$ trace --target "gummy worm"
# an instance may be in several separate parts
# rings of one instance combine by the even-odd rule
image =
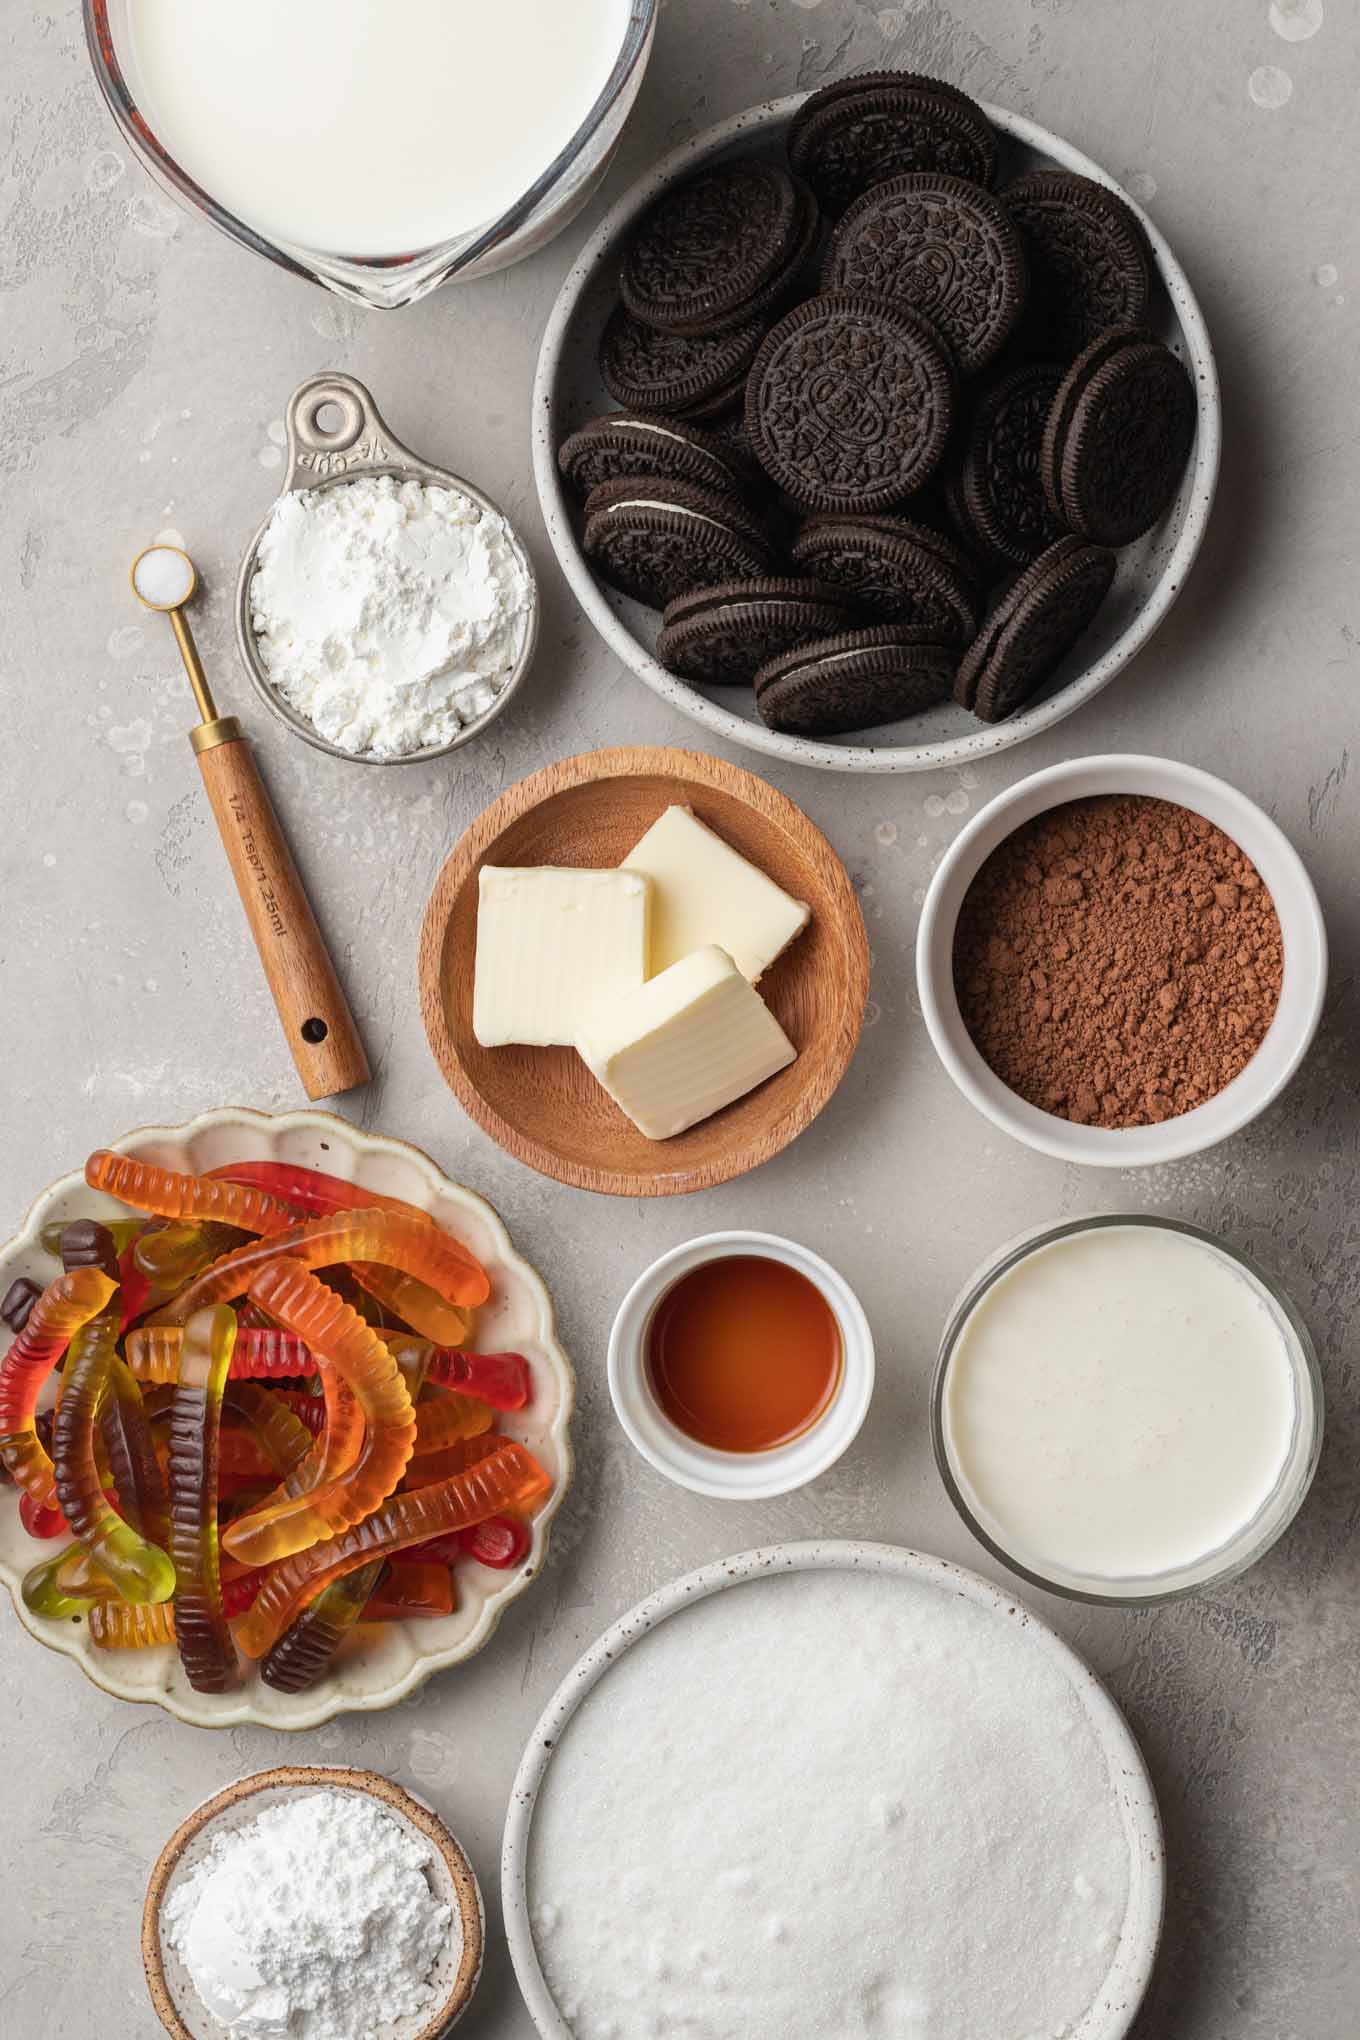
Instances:
[[[211,1173],[215,1177],[264,1190],[314,1217],[350,1210],[379,1209],[434,1224],[432,1214],[405,1201],[385,1196],[327,1173],[279,1163],[262,1162],[229,1165]],[[439,1343],[456,1343],[466,1336],[467,1320],[461,1311],[415,1277],[386,1269],[376,1263],[358,1262],[351,1270],[362,1287],[423,1335]],[[466,1255],[471,1265],[480,1269],[471,1254]]]
[[[441,1451],[466,1439],[481,1435],[490,1429],[493,1419],[491,1406],[446,1391],[436,1399],[421,1402],[416,1409],[416,1436],[413,1458],[419,1459],[429,1453]]]
[[[111,1480],[127,1520],[157,1546],[167,1549],[169,1538],[168,1503],[164,1480],[139,1386],[124,1361],[114,1357],[100,1411],[100,1434],[109,1465]]]
[[[214,1221],[256,1234],[267,1234],[284,1230],[292,1224],[295,1216],[286,1204],[259,1191],[229,1183],[175,1171],[106,1150],[98,1150],[88,1158],[84,1172],[87,1183],[129,1205],[165,1218]]]
[[[362,1522],[341,1535],[291,1557],[273,1568],[238,1630],[241,1647],[250,1657],[263,1657],[304,1606],[333,1581],[371,1561],[509,1509],[522,1507],[550,1488],[550,1477],[525,1447],[512,1440],[501,1440],[496,1449],[464,1472],[421,1491],[394,1495]]]
[[[86,1267],[62,1274],[48,1286],[36,1303],[24,1329],[16,1336],[0,1364],[0,1455],[8,1472],[40,1508],[54,1508],[56,1495],[53,1465],[35,1429],[36,1401],[42,1385],[66,1349],[74,1333],[106,1307],[116,1287],[99,1269]]]
[[[217,1519],[220,1417],[235,1337],[235,1315],[224,1306],[193,1314],[185,1328],[179,1378],[171,1407],[169,1469],[171,1549],[178,1581],[175,1592],[175,1631],[180,1657],[190,1684],[199,1692],[223,1692],[236,1681],[236,1662],[222,1602]]]
[[[299,1334],[327,1365],[352,1391],[366,1427],[362,1447],[350,1471],[305,1494],[281,1496],[231,1523],[222,1537],[228,1551],[245,1562],[261,1565],[298,1553],[357,1524],[394,1490],[410,1458],[416,1426],[410,1397],[391,1352],[354,1310],[291,1258],[275,1261],[258,1273],[249,1292],[276,1319]],[[325,1438],[318,1449],[326,1454]]]
[[[98,1647],[108,1649],[142,1649],[173,1643],[177,1637],[173,1607],[168,1603],[153,1606],[133,1605],[111,1600],[99,1600],[90,1608],[88,1619],[91,1639]]]
[[[274,1328],[240,1328],[231,1366],[234,1378],[290,1378],[310,1376],[317,1371],[315,1358],[297,1336]],[[150,1383],[172,1383],[177,1379],[183,1332],[180,1324],[150,1324],[129,1331],[126,1341],[127,1362],[137,1379]]]
[[[367,1603],[364,1620],[388,1621],[412,1618],[437,1618],[450,1614],[455,1604],[453,1581],[447,1565],[422,1561],[393,1563]]]
[[[165,1312],[164,1323],[183,1323],[192,1311],[217,1302],[231,1302],[251,1289],[258,1270],[284,1258],[313,1269],[361,1259],[376,1259],[429,1282],[448,1301],[469,1306],[484,1302],[491,1286],[485,1272],[454,1242],[431,1223],[377,1210],[335,1214],[296,1225],[230,1252],[195,1281]]]
[[[71,1531],[126,1602],[155,1604],[167,1600],[175,1589],[175,1568],[167,1552],[141,1534],[113,1510],[105,1495],[95,1449],[96,1419],[111,1378],[118,1327],[117,1306],[111,1306],[81,1327],[73,1337],[67,1356],[62,1396],[54,1418],[52,1455],[58,1501]]]
[[[360,1619],[387,1563],[380,1558],[332,1582],[300,1614],[266,1654],[261,1667],[261,1680],[277,1690],[294,1693],[306,1690],[321,1678],[343,1641]]]

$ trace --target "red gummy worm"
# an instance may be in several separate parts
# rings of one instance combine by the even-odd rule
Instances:
[[[431,1357],[428,1380],[455,1390],[502,1410],[516,1410],[527,1406],[533,1391],[528,1361],[519,1353],[479,1353],[450,1348],[440,1348]]]
[[[396,1560],[390,1564],[365,1605],[364,1620],[385,1621],[413,1618],[437,1618],[451,1613],[454,1605],[453,1581],[447,1564]]]

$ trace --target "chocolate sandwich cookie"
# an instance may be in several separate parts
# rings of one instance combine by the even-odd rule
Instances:
[[[1062,380],[1062,370],[1045,364],[1019,366],[984,390],[975,406],[958,472],[950,477],[949,504],[963,536],[994,569],[1004,571],[1026,565],[1062,534],[1063,524],[1046,497],[1042,468],[1044,436],[1052,406]]]
[[[1034,169],[1014,180],[999,196],[1022,235],[1031,284],[1024,336],[1032,351],[1067,363],[1107,328],[1138,326],[1146,315],[1152,291],[1152,264],[1142,229],[1127,203],[1108,187],[1061,169]]]
[[[954,687],[955,698],[985,722],[999,722],[1014,713],[1033,695],[1091,623],[1109,589],[1116,565],[1113,553],[1066,535],[1041,555],[1016,581],[993,608],[959,667]]]
[[[1196,429],[1197,405],[1193,382],[1178,357],[1150,333],[1136,329],[1107,332],[1083,352],[1062,382],[1051,408],[1043,443],[1042,476],[1050,506],[1074,532],[1100,545],[1125,545],[1152,528],[1173,501],[1191,451]]]
[[[950,348],[963,375],[976,374],[996,356],[1018,321],[1025,300],[1026,270],[1019,230],[996,198],[979,184],[935,172],[913,172],[874,187],[852,205],[837,227],[823,269],[824,289],[844,288],[903,301],[930,319]]]
[[[858,608],[880,620],[906,622],[931,630],[939,642],[962,646],[971,640],[977,629],[979,609],[977,579],[966,556],[939,532],[905,518],[880,517],[823,517],[808,520],[791,546],[791,556],[797,565],[843,593]]]
[[[756,702],[761,717],[771,729],[809,737],[843,733],[896,722],[948,699],[957,654],[924,629],[903,624],[886,624],[824,638],[788,652],[768,662],[755,675]]]
[[[753,320],[714,336],[685,336],[665,333],[638,322],[621,305],[610,315],[601,338],[599,357],[600,374],[611,396],[625,408],[682,415],[692,419],[715,417],[740,406],[746,374],[767,328],[762,320]]]
[[[645,214],[627,243],[619,285],[626,309],[643,324],[681,335],[715,334],[743,324],[778,302],[807,258],[818,227],[818,206],[809,188],[780,164],[752,158],[717,164],[664,193]]]
[[[590,420],[562,443],[558,453],[559,469],[581,495],[605,481],[647,473],[703,487],[741,494],[764,485],[755,463],[737,439],[664,414],[622,412]]]
[[[795,114],[787,139],[791,165],[809,181],[824,211],[839,215],[870,187],[911,171],[940,171],[989,186],[994,180],[997,156],[995,135],[982,109],[964,93],[937,80],[910,73],[880,73],[838,82],[812,95]]]
[[[657,657],[672,671],[690,680],[708,684],[749,684],[756,670],[778,654],[813,639],[846,629],[854,623],[852,613],[834,590],[814,580],[766,578],[721,584],[689,592],[667,605],[656,647]]]
[[[631,477],[602,483],[586,498],[583,548],[603,578],[649,607],[659,609],[687,590],[721,581],[767,575],[774,564],[773,549],[759,520],[734,497],[657,477]]]
[[[940,463],[953,419],[955,385],[951,358],[929,323],[903,306],[849,292],[836,291],[814,296],[784,316],[762,341],[747,378],[745,404],[746,433],[760,465],[802,509],[869,513],[899,503],[928,480]]]

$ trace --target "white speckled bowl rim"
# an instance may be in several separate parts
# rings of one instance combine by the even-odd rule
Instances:
[[[432,1880],[437,1898],[445,1900],[462,1920],[462,1953],[456,1963],[446,1946],[432,1972],[436,1994],[435,2007],[401,2021],[388,2021],[381,2040],[432,2040],[451,2031],[471,2003],[479,1984],[485,1956],[485,1911],[479,1882],[467,1853],[436,1811],[421,1797],[380,1774],[344,1765],[279,1766],[246,1776],[208,1796],[184,1817],[160,1853],[149,1880],[142,1925],[143,1962],[154,2011],[168,2032],[195,2040],[231,2040],[231,2029],[206,2010],[179,1951],[160,1933],[164,1904],[179,1881],[202,1862],[219,1836],[247,1825],[260,1813],[293,1793],[344,1792],[369,1798],[433,1850],[438,1866]],[[463,1975],[463,1957],[471,1946],[472,1967]]]
[[[957,726],[958,733],[912,741],[819,741],[779,733],[721,704],[732,689],[696,690],[665,669],[651,651],[655,622],[645,641],[636,631],[649,612],[609,595],[581,551],[569,496],[557,466],[556,448],[567,432],[609,403],[593,365],[595,333],[577,330],[607,272],[612,274],[626,230],[667,184],[727,152],[776,139],[806,95],[797,94],[759,104],[698,134],[671,151],[617,201],[586,244],[561,286],[542,339],[533,395],[532,458],[542,514],[560,566],[587,616],[615,655],[662,698],[716,736],[790,763],[835,771],[900,773],[959,766],[1022,742],[1064,719],[1108,685],[1152,636],[1183,586],[1204,536],[1220,467],[1221,413],[1218,378],[1207,327],[1187,277],[1165,239],[1140,206],[1092,159],[1033,120],[984,102],[984,110],[999,132],[1043,162],[1073,171],[1116,190],[1137,216],[1148,240],[1172,316],[1164,335],[1182,352],[1194,380],[1198,402],[1198,429],[1193,458],[1171,512],[1150,535],[1121,553],[1119,573],[1105,612],[1036,701],[1009,720],[988,727],[956,705],[930,711],[929,720]],[[1093,658],[1090,653],[1118,604],[1125,613],[1122,628]],[[588,386],[593,400],[579,401]]]
[[[753,1549],[687,1574],[649,1596],[611,1626],[568,1673],[534,1729],[517,1772],[507,1817],[502,1854],[502,1901],[508,1943],[519,1986],[542,2040],[576,2040],[548,1988],[534,1941],[528,1899],[528,1862],[534,1808],[548,1767],[574,1712],[620,1656],[662,1622],[701,1599],[747,1581],[803,1571],[860,1571],[930,1583],[1007,1619],[1016,1615],[1069,1679],[1106,1756],[1123,1817],[1130,1853],[1130,1897],[1119,1947],[1100,1997],[1073,2030],[1070,2040],[1125,2040],[1151,1979],[1161,1935],[1165,1897],[1165,1849],[1156,1799],[1143,1757],[1119,1708],[1097,1676],[1065,1641],[1008,1589],[946,1561],[903,1547],[863,1541],[806,1541]]]
[[[493,1280],[492,1298],[478,1313],[475,1341],[484,1350],[526,1350],[535,1372],[535,1397],[526,1411],[500,1416],[498,1426],[534,1451],[553,1478],[553,1491],[534,1521],[532,1546],[521,1566],[503,1574],[470,1563],[459,1567],[460,1604],[448,1617],[370,1626],[346,1643],[326,1677],[307,1692],[289,1696],[263,1685],[256,1668],[245,1663],[241,1686],[225,1694],[198,1694],[187,1684],[174,1648],[105,1652],[91,1642],[85,1620],[45,1621],[26,1610],[19,1589],[26,1570],[55,1547],[34,1543],[19,1523],[17,1489],[0,1488],[0,1581],[9,1587],[18,1619],[39,1642],[74,1660],[92,1682],[113,1697],[155,1704],[189,1725],[218,1729],[248,1723],[281,1730],[312,1729],[345,1712],[385,1710],[435,1673],[470,1658],[488,1642],[504,1610],[544,1569],[551,1524],[574,1470],[569,1431],[575,1396],[575,1373],[556,1336],[552,1299],[537,1272],[516,1252],[500,1216],[485,1200],[446,1177],[423,1151],[403,1141],[364,1131],[329,1112],[302,1110],[273,1115],[234,1106],[204,1113],[179,1126],[145,1126],[107,1145],[172,1167],[207,1169],[233,1159],[282,1159],[328,1170],[428,1209],[479,1256]],[[57,1266],[38,1244],[41,1226],[72,1211],[126,1214],[117,1201],[90,1190],[79,1171],[60,1178],[39,1195],[20,1230],[0,1251],[0,1294],[18,1274],[49,1281]]]

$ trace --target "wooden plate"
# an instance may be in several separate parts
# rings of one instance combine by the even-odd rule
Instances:
[[[444,864],[427,907],[418,954],[422,1009],[433,1054],[463,1107],[503,1148],[541,1173],[577,1187],[626,1196],[677,1195],[728,1181],[773,1157],[810,1123],[835,1090],[855,1050],[867,997],[869,958],[862,916],[847,874],[829,843],[794,804],[757,777],[725,761],[676,749],[624,748],[584,754],[545,768],[509,789],[470,827]],[[479,869],[484,865],[617,866],[661,812],[672,803],[686,804],[721,837],[812,910],[812,922],[761,980],[761,992],[799,1052],[794,1063],[728,1109],[669,1141],[651,1142],[617,1108],[570,1048],[481,1048],[471,1028]]]

